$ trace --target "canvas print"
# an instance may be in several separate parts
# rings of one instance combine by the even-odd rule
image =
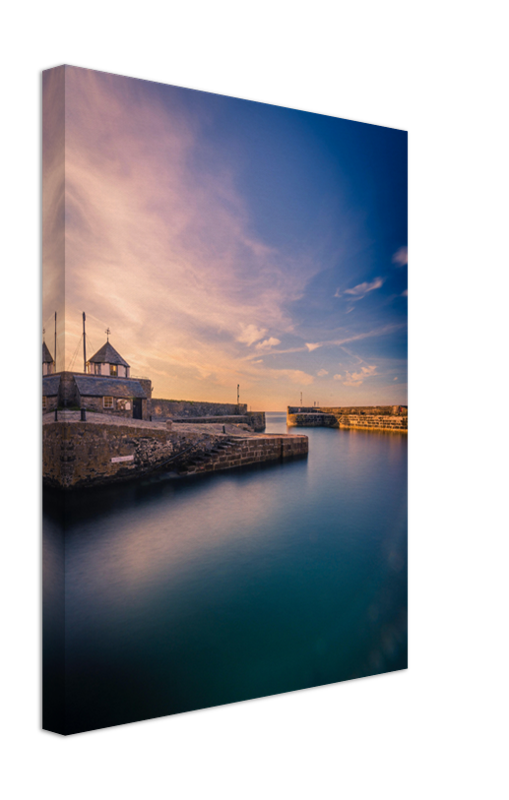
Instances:
[[[43,297],[42,320],[43,556],[43,728],[66,735],[401,670],[407,667],[407,132],[395,129],[62,65],[43,73]]]

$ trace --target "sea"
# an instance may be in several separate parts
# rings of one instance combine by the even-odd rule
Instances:
[[[318,428],[287,429],[285,413],[267,413],[267,431],[308,435],[309,457],[180,479],[165,475],[139,481],[66,493],[44,490],[44,663],[45,727],[54,728],[56,716],[65,720],[65,733],[74,733],[360,678],[407,668],[407,439],[404,433]]]

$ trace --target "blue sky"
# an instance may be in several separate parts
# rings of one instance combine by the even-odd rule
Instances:
[[[155,396],[222,401],[235,401],[237,383],[241,384],[241,400],[258,409],[277,410],[300,401],[301,390],[304,404],[406,403],[407,245],[407,134],[402,131],[73,68],[66,68],[66,366],[79,340],[79,313],[88,311],[90,340],[98,347],[103,343],[105,326],[112,328],[111,342],[132,364],[133,372],[153,378]]]

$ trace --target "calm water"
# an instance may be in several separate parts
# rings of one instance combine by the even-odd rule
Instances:
[[[407,438],[399,434],[325,429],[302,429],[311,442],[308,459],[229,472],[196,479],[164,480],[91,490],[67,496],[65,545],[66,585],[48,587],[63,555],[53,494],[45,494],[45,565],[49,601],[57,610],[59,593],[65,592],[67,731],[74,732],[243,700],[405,668],[407,664]],[[45,664],[59,665],[58,621],[45,620]],[[268,414],[268,432],[286,432],[285,415]]]

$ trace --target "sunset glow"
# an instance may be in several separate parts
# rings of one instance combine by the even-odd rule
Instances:
[[[57,371],[66,368],[82,369],[81,312],[86,311],[89,355],[103,345],[109,326],[113,345],[131,365],[132,374],[151,378],[155,397],[235,403],[238,383],[242,400],[254,409],[271,411],[299,401],[301,390],[304,405],[406,403],[407,239],[406,208],[406,132],[69,67],[45,73],[44,106],[49,109],[65,73],[65,186],[61,143],[48,132],[44,147],[51,153],[45,183],[43,323],[49,331],[58,310]],[[65,298],[60,289],[65,229]]]

